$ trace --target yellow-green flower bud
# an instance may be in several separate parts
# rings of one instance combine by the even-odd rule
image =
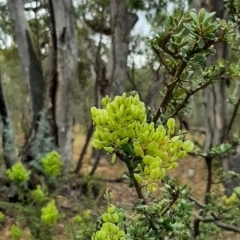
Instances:
[[[169,129],[175,129],[176,123],[174,118],[169,118],[167,122],[167,125]]]
[[[138,174],[135,173],[134,176],[138,183],[141,183],[143,181],[142,177]]]
[[[144,156],[144,152],[142,148],[140,146],[136,146],[135,145],[134,150],[136,156],[142,156],[140,157]]]
[[[182,145],[183,150],[188,151],[186,152],[191,152],[193,150],[194,146],[194,145],[190,140],[186,140],[188,141],[185,141]]]
[[[113,214],[116,210],[116,207],[115,206],[111,204],[108,208],[108,212],[109,214]]]

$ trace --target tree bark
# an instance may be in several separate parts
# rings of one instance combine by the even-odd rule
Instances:
[[[16,162],[15,153],[14,138],[12,129],[10,123],[9,115],[6,102],[5,99],[2,84],[2,79],[1,68],[0,71],[0,113],[2,120],[3,125],[2,140],[2,144],[4,155],[4,159],[5,165],[7,169],[12,167],[12,165]]]
[[[138,15],[128,12],[126,2],[121,0],[110,1],[111,27],[112,36],[111,39],[111,44],[108,63],[107,74],[107,78],[110,83],[109,94],[114,95],[122,94],[125,90],[125,82],[127,78],[127,60],[128,56],[129,36],[131,31],[138,19]]]
[[[76,82],[77,70],[77,60],[78,56],[77,45],[77,38],[75,16],[72,0],[59,0],[57,1],[51,0],[54,12],[55,26],[56,41],[57,53],[57,74],[55,90],[54,113],[54,117],[56,122],[57,132],[57,142],[64,165],[63,174],[67,174],[71,168],[72,152],[72,136],[73,114],[73,99],[74,83]]]
[[[228,123],[228,115],[226,87],[226,79],[221,79],[215,83],[212,87],[212,89],[208,88],[203,90],[204,102],[205,124],[206,133],[205,152],[208,153],[212,147],[217,146],[224,143],[226,139],[226,131]],[[240,167],[239,163],[240,155],[239,145],[234,146],[235,150],[235,155],[231,155],[220,159],[220,162],[223,168],[224,172],[231,171],[235,171],[240,174]],[[216,17],[222,19],[225,17],[224,0],[210,0],[209,3],[208,10],[211,12],[216,12]],[[215,46],[216,51],[216,55],[209,60],[211,62],[216,62],[217,59],[228,59],[228,49],[226,43],[220,43]],[[228,179],[223,182],[225,189],[225,193],[229,196],[232,192],[234,188],[240,184],[240,180],[236,179]]]
[[[39,117],[40,111],[42,111],[43,104],[44,82],[44,78],[42,72],[41,65],[37,57],[32,44],[31,35],[28,22],[25,16],[24,10],[24,6],[22,1],[8,0],[8,5],[10,16],[12,20],[14,28],[16,42],[18,47],[18,53],[20,58],[25,79],[29,94],[30,100],[30,117],[32,125],[32,130],[37,131]]]

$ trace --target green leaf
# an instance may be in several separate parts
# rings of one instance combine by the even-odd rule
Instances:
[[[216,24],[212,24],[207,27],[203,29],[203,30],[204,35],[206,33],[216,33],[217,29],[218,31],[219,25],[220,24],[214,23]]]
[[[182,11],[178,9],[177,9],[174,14],[174,16],[179,22],[182,17],[183,13],[183,11]]]
[[[184,27],[186,28],[190,31],[194,31],[194,29],[191,23],[183,23]]]
[[[169,17],[167,17],[165,24],[165,30],[168,31],[172,29],[173,27],[173,19],[170,15]]]
[[[111,162],[112,164],[115,163],[116,159],[116,154],[114,153],[111,158]]]
[[[173,33],[172,37],[176,38],[181,37],[182,37],[183,34],[185,30],[185,28],[182,28],[179,32]]]
[[[207,13],[204,18],[202,23],[206,25],[212,20],[212,18],[216,13],[217,12],[213,12],[211,13]]]
[[[177,92],[173,94],[174,98],[176,98],[182,95],[186,92],[186,89],[182,88],[181,89],[177,91]]]
[[[199,24],[199,22],[197,14],[193,11],[192,10],[189,14],[196,24]]]
[[[131,155],[131,156],[135,155],[135,152],[134,151],[128,143],[127,143],[125,144],[124,144],[121,146],[123,150],[126,155]]]
[[[187,41],[183,40],[181,44],[179,44],[178,49],[182,48],[184,46],[188,45],[190,43]]]
[[[172,41],[171,46],[174,50],[177,50],[179,48],[179,44],[177,44],[177,43]]]
[[[206,15],[206,11],[203,7],[202,10],[201,8],[198,14],[198,20],[201,25],[203,23],[203,19],[204,19]]]
[[[215,40],[215,34],[213,33],[208,33],[204,35],[204,38],[209,40],[213,40],[211,41]]]
[[[203,48],[205,43],[204,44],[204,40],[205,39],[201,38],[200,39],[198,42],[198,46],[201,50]]]

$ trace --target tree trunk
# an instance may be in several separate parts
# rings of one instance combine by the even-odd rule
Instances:
[[[226,136],[226,131],[228,123],[228,114],[226,90],[226,81],[227,80],[223,79],[216,82],[212,87],[212,89],[208,88],[203,91],[204,100],[205,124],[206,133],[205,152],[208,153],[211,147],[220,145],[225,142]],[[227,158],[222,158],[220,161],[223,168],[224,172],[231,171],[235,171],[240,173],[240,167],[238,163],[240,158],[240,152],[239,147],[237,144],[235,147],[235,155],[228,156]],[[224,18],[225,11],[224,10],[224,4],[223,0],[211,0],[209,4],[208,8],[210,12],[216,12],[216,18]],[[216,45],[216,55],[209,62],[214,62],[218,59],[228,59],[228,53],[227,44],[223,43]],[[228,179],[223,182],[225,189],[226,195],[231,195],[233,188],[239,185],[240,181],[236,179]]]
[[[72,157],[72,142],[73,108],[73,99],[74,83],[76,82],[77,68],[77,60],[78,56],[77,45],[77,40],[75,16],[72,0],[61,0],[55,1],[51,0],[55,22],[56,45],[57,51],[57,80],[55,88],[54,117],[56,122],[57,132],[57,142],[64,165],[63,174],[67,174],[70,170]]]
[[[14,29],[16,42],[18,47],[18,52],[22,66],[23,71],[25,79],[29,94],[30,102],[30,117],[32,125],[31,128],[33,131],[37,131],[39,117],[40,111],[42,111],[43,104],[44,82],[44,78],[42,72],[41,66],[39,61],[34,50],[31,38],[31,35],[28,22],[25,16],[24,10],[24,6],[22,1],[8,0],[8,6],[11,18],[13,22]]]
[[[2,79],[1,68],[0,71],[0,114],[2,118],[3,127],[2,138],[2,144],[4,155],[4,159],[5,165],[7,169],[12,167],[12,166],[16,161],[15,157],[15,153],[14,138],[12,130],[10,123],[8,111],[4,95],[2,84]]]
[[[110,1],[111,27],[112,34],[111,39],[111,44],[109,56],[107,74],[107,78],[110,83],[110,87],[109,92],[111,95],[115,95],[122,94],[125,90],[125,84],[127,77],[127,66],[128,50],[130,33],[138,19],[138,17],[136,14],[128,12],[126,2],[121,0]]]

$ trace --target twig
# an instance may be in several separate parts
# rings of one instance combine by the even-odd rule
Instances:
[[[84,145],[80,156],[75,170],[74,171],[75,174],[78,174],[81,168],[83,163],[83,159],[85,155],[89,144],[93,133],[94,127],[93,123],[92,123],[88,132],[85,143]]]
[[[210,80],[209,82],[207,82],[204,84],[193,90],[191,90],[187,91],[185,99],[180,103],[182,104],[179,104],[177,108],[174,113],[173,113],[171,117],[173,117],[177,116],[177,115],[180,111],[180,110],[184,108],[187,103],[187,102],[191,96],[195,94],[199,91],[205,88],[209,85],[211,84]]]
[[[164,210],[161,214],[161,216],[164,216],[173,205],[176,201],[178,199],[179,193],[178,191],[177,194],[176,192],[173,196],[172,194],[172,199]]]
[[[146,204],[146,201],[144,197],[142,192],[141,187],[137,181],[134,175],[134,170],[131,166],[131,164],[128,159],[124,159],[126,158],[121,154],[122,153],[116,152],[117,157],[119,157],[126,165],[128,169],[130,175],[130,179],[132,180],[136,191],[138,196],[138,198],[143,200],[143,204]]]
[[[212,183],[212,157],[208,157],[210,156],[206,157],[205,158],[205,162],[207,166],[207,183],[205,197],[205,204],[208,204],[210,196],[211,189]]]
[[[190,201],[194,202],[197,206],[201,208],[205,208],[206,206],[206,205],[200,202],[194,198],[190,196],[188,197]]]
[[[226,224],[220,221],[216,221],[214,217],[210,216],[204,217],[198,215],[194,215],[197,217],[195,218],[199,220],[199,221],[207,223],[207,222],[211,222],[213,223],[220,228],[225,229],[223,230],[230,231],[240,233],[240,228],[236,227],[235,226]]]
[[[89,174],[90,176],[94,175],[95,172],[99,164],[101,157],[101,153],[102,155],[101,151],[98,151],[98,154],[95,160],[95,162],[90,173]]]
[[[226,135],[226,140],[229,140],[230,131],[231,131],[235,118],[236,118],[238,109],[240,105],[240,95],[238,99],[238,100],[234,108],[234,110],[229,123],[227,128]]]

